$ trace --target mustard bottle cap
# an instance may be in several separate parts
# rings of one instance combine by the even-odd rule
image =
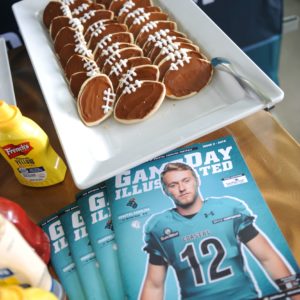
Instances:
[[[20,112],[17,106],[12,105],[8,105],[5,101],[1,100],[0,101],[0,126],[6,123],[16,117]]]

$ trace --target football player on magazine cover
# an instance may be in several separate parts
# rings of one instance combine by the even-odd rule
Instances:
[[[257,284],[248,267],[242,249],[243,244],[253,255],[271,279],[278,287],[278,291],[296,287],[297,283],[295,272],[262,231],[255,224],[255,216],[244,201],[228,196],[203,198],[199,190],[201,182],[195,170],[188,165],[183,163],[176,162],[167,164],[161,174],[161,183],[164,193],[173,200],[175,207],[152,216],[145,224],[144,231],[145,250],[149,255],[145,277],[141,286],[140,295],[141,300],[153,299],[158,300],[164,298],[164,288],[168,267],[171,266],[175,271],[182,299],[255,299],[259,297]],[[291,299],[300,299],[299,295]]]

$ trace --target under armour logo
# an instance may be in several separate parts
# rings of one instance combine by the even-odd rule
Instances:
[[[209,216],[214,216],[215,215],[213,211],[208,212],[210,213],[204,213],[204,215],[207,219]]]

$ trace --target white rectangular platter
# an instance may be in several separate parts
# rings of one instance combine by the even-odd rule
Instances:
[[[166,99],[157,113],[144,122],[132,125],[125,125],[118,123],[112,118],[95,127],[87,127],[80,121],[74,100],[67,86],[52,47],[48,34],[41,21],[42,12],[48,1],[44,0],[24,0],[13,5],[13,10],[42,90],[46,102],[59,138],[75,183],[78,188],[84,189],[107,179],[119,173],[164,153],[249,115],[266,107],[260,100],[248,95],[230,75],[221,71],[216,71],[210,84],[199,93],[189,99],[177,101]],[[217,56],[223,56],[231,60],[244,76],[250,79],[269,96],[274,104],[282,100],[284,95],[282,90],[269,79],[195,4],[192,0],[158,0],[153,2],[169,14],[171,19],[176,20],[180,30],[186,33],[202,50],[210,58]]]

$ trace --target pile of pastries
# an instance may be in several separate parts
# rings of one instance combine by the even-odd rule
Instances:
[[[162,11],[160,7],[153,5],[152,0],[99,0],[95,2],[90,0],[53,0],[48,2],[43,12],[43,22],[53,43],[53,49],[59,61],[70,90],[74,97],[81,120],[88,126],[97,125],[113,114],[116,121],[127,124],[139,122],[148,118],[158,110],[166,97],[174,99],[184,99],[197,93],[209,83],[212,77],[213,70],[211,64],[196,45],[182,32],[178,30],[176,22],[170,19],[167,13]]]

